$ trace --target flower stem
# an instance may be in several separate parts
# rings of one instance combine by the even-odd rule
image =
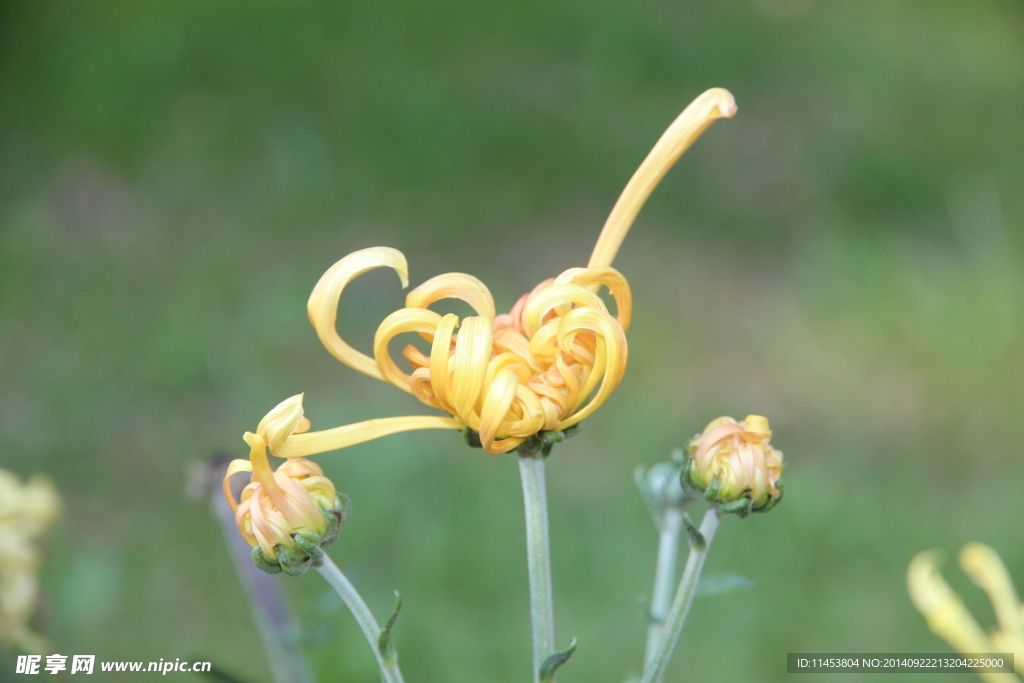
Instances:
[[[543,456],[538,452],[531,453],[520,451],[519,463],[524,499],[528,568],[530,593],[533,651],[533,681],[539,683],[541,667],[547,658],[555,652],[554,625],[546,491]]]
[[[675,583],[676,564],[683,517],[682,507],[669,506],[664,509],[661,521],[659,539],[659,544],[654,586],[650,612],[650,622],[647,639],[645,657],[645,667],[649,665],[655,654],[656,648],[664,628],[672,598],[672,589]]]
[[[349,609],[364,633],[373,651],[381,670],[382,678],[384,683],[404,683],[398,664],[396,655],[388,661],[381,650],[379,642],[381,630],[370,610],[357,591],[347,578],[325,553],[322,566],[316,568],[337,592]]]
[[[657,643],[653,656],[645,667],[643,676],[640,683],[656,683],[660,682],[681,632],[694,597],[698,581],[710,546],[718,526],[721,513],[714,506],[705,513],[699,530],[705,541],[701,549],[692,544],[684,571],[664,625],[664,629]]]

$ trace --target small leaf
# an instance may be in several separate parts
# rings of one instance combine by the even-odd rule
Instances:
[[[394,663],[395,659],[395,648],[393,640],[392,632],[398,617],[401,610],[401,598],[399,592],[395,591],[396,602],[394,610],[388,619],[383,628],[378,639],[378,651],[387,666]]]
[[[700,579],[696,588],[695,597],[702,597],[720,595],[751,589],[755,586],[755,582],[748,578],[740,575],[730,574],[704,576]]]
[[[541,683],[550,683],[554,678],[556,670],[568,660],[574,652],[577,646],[577,639],[573,638],[568,648],[562,651],[557,652],[547,657],[540,669],[540,679]]]
[[[707,542],[704,536],[694,524],[688,513],[683,513],[683,522],[686,530],[690,538],[690,547],[697,551],[704,551],[707,547]]]

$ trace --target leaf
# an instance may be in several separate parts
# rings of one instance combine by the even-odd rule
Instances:
[[[721,595],[750,589],[755,586],[755,582],[747,577],[734,574],[723,574],[719,575],[711,575],[703,577],[699,580],[694,597],[701,597]]]
[[[568,648],[562,651],[557,652],[547,657],[540,669],[540,679],[541,683],[550,683],[554,678],[556,670],[568,660],[574,652],[577,646],[577,639],[573,638]]]
[[[704,552],[707,548],[707,542],[705,537],[695,525],[687,513],[683,513],[683,523],[690,539],[690,545],[693,550]]]
[[[394,610],[388,619],[383,628],[378,639],[378,651],[386,666],[394,663],[395,659],[395,648],[393,640],[392,632],[398,617],[401,610],[401,598],[399,592],[395,591],[396,602]]]

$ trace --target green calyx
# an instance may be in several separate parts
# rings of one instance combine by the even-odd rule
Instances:
[[[562,430],[542,431],[528,438],[515,449],[518,454],[534,455],[539,453],[546,458],[550,453],[554,444],[559,443],[579,433],[579,425],[574,425]],[[478,432],[464,425],[462,432],[465,442],[472,448],[482,448],[482,443]]]
[[[761,500],[755,501],[749,488],[737,492],[724,485],[720,478],[716,475],[705,487],[694,469],[692,457],[685,456],[682,466],[680,481],[684,489],[703,497],[723,514],[735,514],[742,519],[753,513],[763,513],[769,511],[782,500],[784,491],[783,481],[779,479],[776,483],[777,495],[767,495]]]
[[[273,547],[278,559],[271,559],[264,554],[260,546],[255,546],[252,551],[252,560],[256,567],[265,572],[272,574],[283,573],[293,576],[302,576],[311,567],[319,567],[323,564],[324,549],[336,540],[344,523],[348,516],[349,507],[347,498],[339,497],[333,509],[321,509],[326,525],[325,531],[320,535],[307,531],[291,533],[292,544],[279,543]]]

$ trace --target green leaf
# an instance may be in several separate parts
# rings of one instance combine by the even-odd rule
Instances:
[[[577,646],[577,639],[573,638],[568,648],[562,651],[557,652],[547,657],[540,669],[540,679],[541,683],[550,683],[554,678],[556,670],[568,660],[574,652]]]
[[[697,551],[705,551],[707,547],[707,542],[704,536],[694,524],[688,513],[683,513],[683,524],[689,536],[691,548]]]
[[[700,579],[696,588],[695,597],[702,597],[720,595],[751,589],[755,586],[755,582],[747,577],[733,574],[722,574],[705,576]]]
[[[385,624],[378,639],[378,651],[387,666],[394,663],[395,659],[395,648],[393,640],[392,632],[398,617],[401,610],[401,598],[399,592],[395,591],[396,602],[394,610]]]

